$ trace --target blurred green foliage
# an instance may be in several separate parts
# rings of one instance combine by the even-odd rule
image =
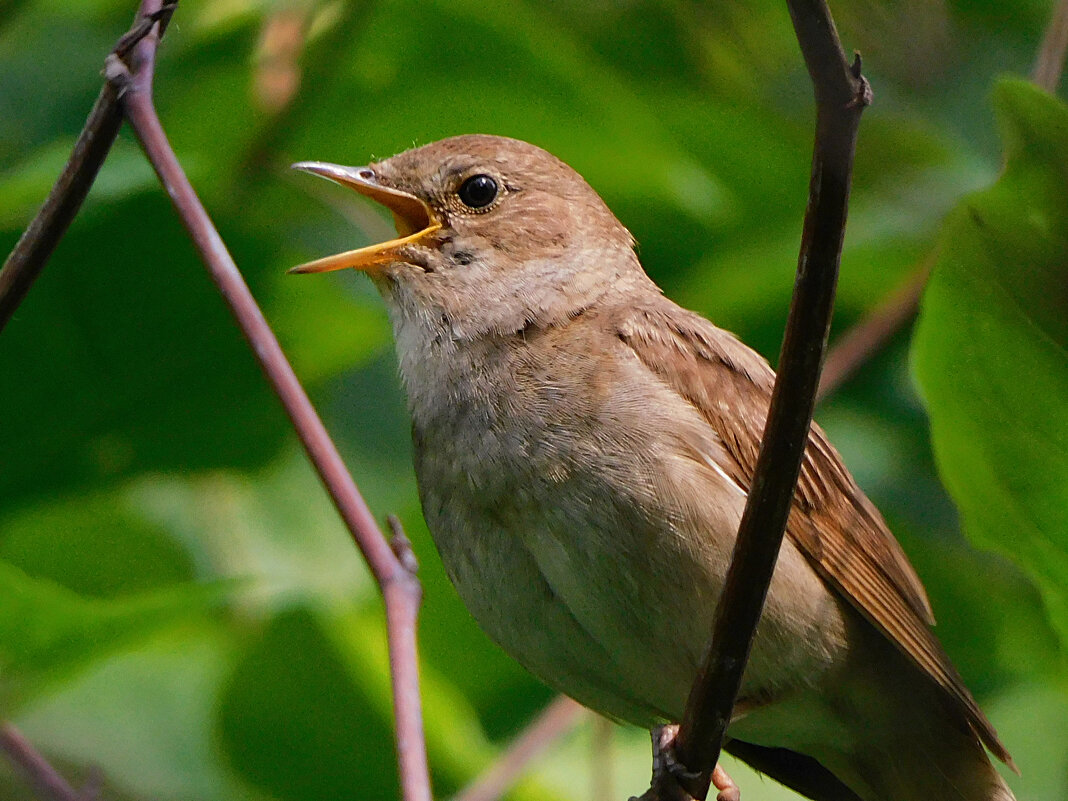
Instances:
[[[130,136],[124,131],[78,219],[0,341],[0,717],[11,718],[73,778],[101,768],[108,798],[285,800],[396,796],[381,604],[360,560],[297,448],[284,417]],[[644,265],[668,293],[775,357],[791,287],[810,159],[811,91],[781,2],[696,3],[683,0],[352,2],[345,0],[183,0],[160,53],[156,105],[180,158],[325,418],[374,511],[399,513],[415,543],[426,593],[420,636],[429,746],[437,794],[445,797],[470,780],[551,696],[482,636],[446,581],[417,510],[405,417],[384,312],[368,283],[350,274],[309,281],[284,276],[288,265],[381,238],[389,223],[356,197],[287,171],[300,158],[358,164],[451,134],[488,131],[542,144],[582,172],[637,237]],[[942,472],[975,542],[1014,559],[972,549],[934,467],[926,413],[910,380],[906,332],[818,411],[863,486],[884,511],[928,586],[945,644],[998,726],[1024,774],[1012,786],[1031,801],[1068,799],[1068,688],[1064,649],[1064,488],[1066,264],[1064,106],[1018,85],[1000,90],[1010,167],[993,190],[967,199],[938,240],[943,218],[968,195],[997,181],[1003,157],[988,96],[999,72],[1027,73],[1050,8],[1038,0],[845,0],[833,4],[845,46],[862,49],[877,103],[864,114],[835,333],[857,320],[942,242],[917,356]],[[98,90],[103,57],[133,15],[131,1],[0,1],[0,249],[6,254],[48,190]],[[512,798],[583,799],[591,785],[588,726],[555,744]],[[649,769],[643,733],[620,730],[612,769],[617,794],[639,791]],[[0,799],[25,799],[30,790],[0,763]],[[1014,513],[978,476],[1011,494]],[[765,783],[760,798],[794,797]]]
[[[997,102],[1008,146],[1007,168],[995,186],[964,201],[947,222],[938,263],[925,295],[924,312],[914,346],[917,370],[930,411],[935,450],[944,480],[961,510],[966,530],[979,545],[1001,551],[1025,568],[1036,581],[1063,642],[1068,641],[1068,404],[1068,222],[1068,108],[1027,83],[1005,83],[998,87]]]

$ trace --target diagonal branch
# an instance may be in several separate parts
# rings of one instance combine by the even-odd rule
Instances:
[[[705,798],[721,750],[783,536],[808,435],[832,311],[845,225],[857,131],[862,111],[871,99],[870,87],[861,75],[859,56],[851,66],[846,59],[826,3],[821,0],[787,0],[790,14],[814,88],[817,110],[814,155],[797,275],[773,395],[755,472],[722,596],[717,606],[710,648],[690,695],[675,744],[676,756],[693,778],[684,788],[697,799]]]
[[[501,755],[473,782],[454,796],[452,801],[496,801],[504,796],[519,779],[532,761],[563,735],[570,731],[589,713],[576,702],[565,696],[559,694],[538,715],[509,745]]]
[[[937,254],[933,249],[902,284],[870,311],[855,325],[844,333],[828,351],[820,381],[817,402],[832,394],[864,364],[883,348],[899,330],[906,326],[917,314],[925,286]]]
[[[149,51],[151,34],[135,47],[128,62],[110,61],[108,78],[120,89],[125,114],[201,257],[285,409],[307,453],[379,585],[384,596],[397,728],[397,750],[405,801],[430,801],[430,790],[419,693],[415,630],[422,590],[411,569],[410,553],[403,538],[396,536],[396,547],[392,547],[380,530],[340,456],[222,240],[183,171],[169,143],[152,102],[153,61]]]
[[[107,82],[60,180],[0,273],[0,328],[16,309],[76,213],[116,135],[123,114],[127,117],[208,269],[289,416],[309,456],[380,587],[385,602],[401,784],[405,801],[430,801],[430,787],[423,733],[415,633],[421,588],[414,574],[416,562],[398,521],[392,520],[393,538],[389,542],[382,533],[210,219],[188,181],[171,148],[152,104],[152,87],[158,41],[176,6],[176,0],[143,0],[135,27],[122,37],[104,64]],[[63,800],[74,797],[56,791],[48,797]],[[17,761],[18,750],[7,749]]]
[[[1,332],[25,297],[80,208],[118,133],[122,120],[122,113],[114,86],[107,82],[101,90],[74,146],[71,156],[40,210],[21,237],[0,271],[0,330]],[[161,33],[175,7],[177,1],[161,3],[157,0],[146,0],[141,5],[134,26],[116,43],[112,57],[123,57],[159,23]]]
[[[1043,37],[1032,72],[1032,81],[1050,93],[1055,93],[1060,81],[1068,48],[1068,0],[1059,0],[1054,10]]]
[[[4,328],[38,276],[82,204],[119,131],[122,117],[114,87],[106,84],[100,92],[83,129],[76,142],[71,156],[41,209],[19,240],[0,271],[0,332]]]
[[[50,801],[95,801],[97,795],[93,792],[77,792],[63,777],[33,746],[15,726],[4,721],[0,726],[0,748],[18,769],[41,797]]]

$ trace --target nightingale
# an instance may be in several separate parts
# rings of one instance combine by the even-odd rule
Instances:
[[[755,464],[775,375],[766,361],[732,335],[670,301],[642,270],[631,235],[577,171],[535,145],[496,136],[468,135],[445,139],[360,168],[307,161],[293,166],[330,179],[387,206],[395,220],[398,238],[298,266],[292,272],[311,273],[350,268],[368,273],[388,307],[412,423],[415,468],[424,516],[450,578],[475,619],[500,646],[543,681],[610,718],[649,727],[680,719],[706,646]],[[983,749],[1011,765],[1010,756],[930,629],[934,619],[924,588],[880,514],[857,485],[821,429],[813,424],[776,570],[728,732],[728,749],[761,771],[820,801],[1008,801],[1014,798]]]

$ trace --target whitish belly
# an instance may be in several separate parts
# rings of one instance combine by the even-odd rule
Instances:
[[[604,714],[645,726],[679,717],[711,631],[712,616],[726,569],[745,498],[716,472],[696,462],[667,458],[656,443],[622,458],[602,444],[596,453],[557,453],[547,458],[544,449],[504,441],[487,430],[484,440],[459,452],[453,438],[417,433],[417,469],[426,519],[449,575],[474,617],[493,639],[536,676]],[[785,695],[817,681],[842,646],[842,622],[837,603],[793,544],[786,543],[742,693],[761,700]],[[682,500],[663,507],[663,495],[700,499],[690,510]]]

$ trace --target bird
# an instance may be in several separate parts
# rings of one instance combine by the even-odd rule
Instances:
[[[503,649],[542,681],[611,719],[650,728],[681,719],[689,691],[704,655],[753,473],[774,381],[771,366],[735,336],[670,300],[643,270],[632,235],[579,173],[547,151],[516,139],[474,133],[436,141],[359,168],[314,161],[292,165],[366,195],[393,212],[398,238],[302,264],[290,272],[315,273],[351,268],[368,274],[386,303],[412,425],[414,464],[423,515],[448,575],[475,620]],[[930,628],[935,621],[924,587],[880,513],[857,485],[819,425],[812,424],[779,558],[728,731],[727,750],[771,777],[818,801],[1012,801],[1013,795],[986,752],[1015,768],[1010,756]]]

